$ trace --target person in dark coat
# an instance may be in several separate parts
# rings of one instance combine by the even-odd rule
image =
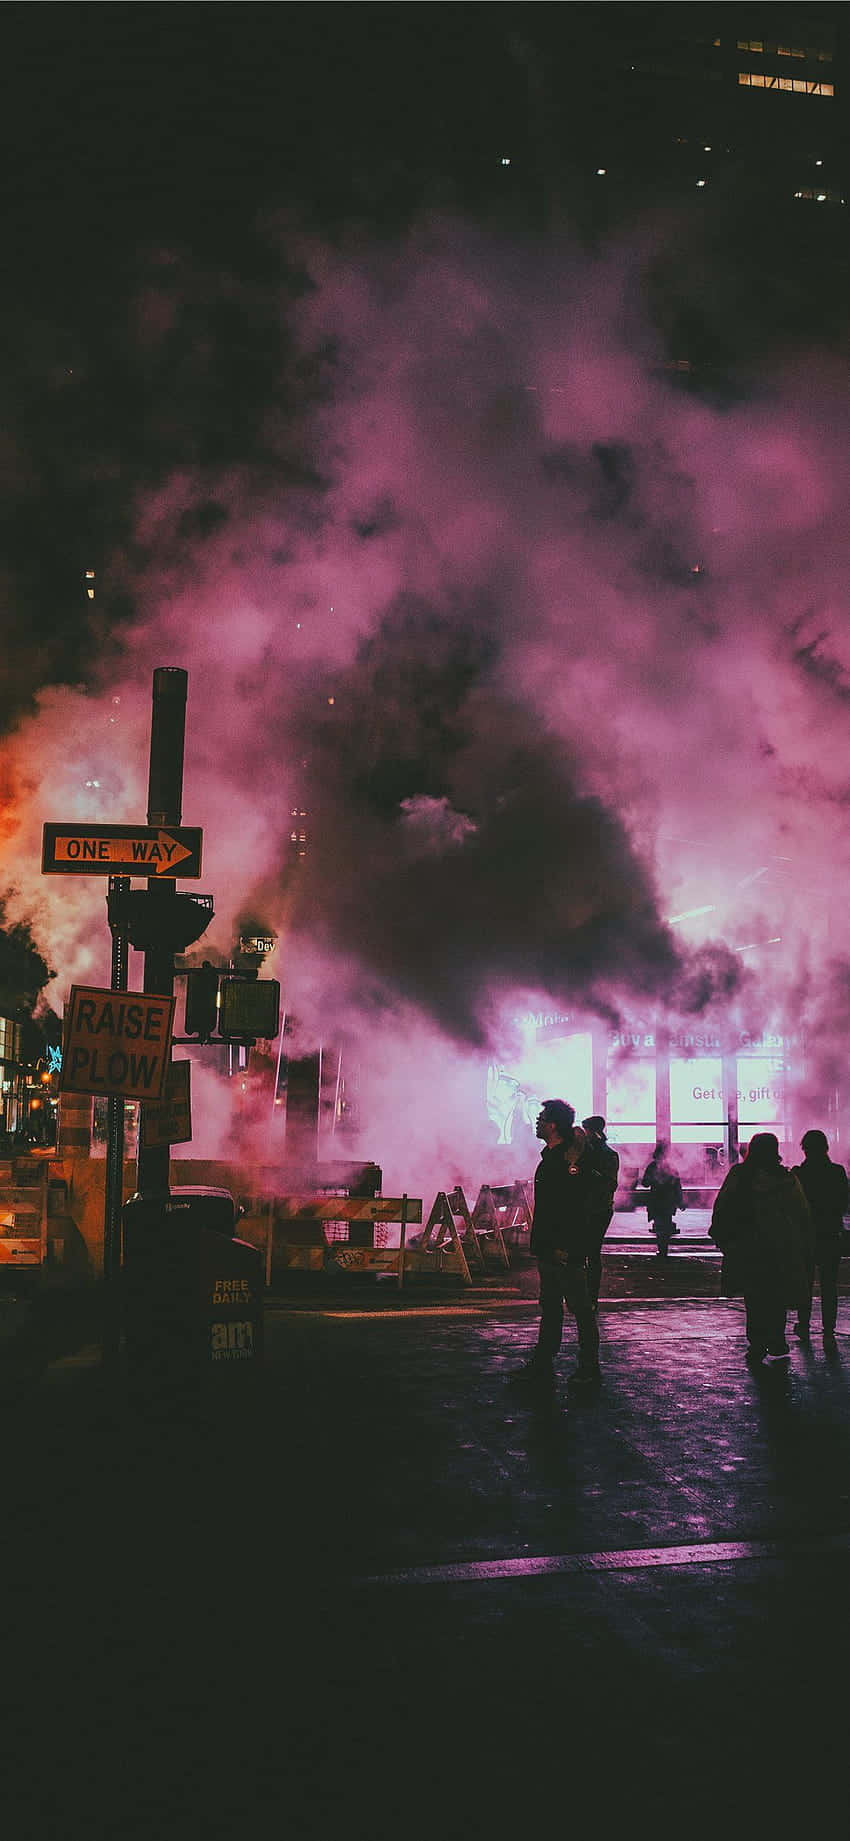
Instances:
[[[808,1203],[797,1177],[781,1164],[777,1136],[768,1132],[753,1135],[744,1163],[731,1167],[715,1200],[709,1235],[723,1254],[721,1289],[726,1296],[743,1295],[746,1309],[747,1359],[751,1365],[786,1361],[790,1352],[785,1337],[786,1311],[791,1306],[800,1310],[809,1294],[809,1274],[814,1245],[814,1228]]]
[[[811,1129],[800,1139],[805,1161],[793,1168],[808,1202],[814,1225],[815,1241],[807,1307],[799,1309],[795,1330],[801,1341],[808,1341],[810,1330],[811,1290],[816,1272],[820,1280],[822,1331],[824,1347],[834,1347],[838,1302],[838,1275],[844,1236],[844,1215],[848,1207],[848,1179],[845,1167],[830,1160],[827,1136],[821,1130]]]
[[[599,1332],[589,1293],[586,1260],[600,1240],[599,1224],[608,1206],[609,1188],[587,1154],[587,1134],[574,1127],[574,1108],[562,1099],[544,1100],[536,1125],[536,1134],[545,1143],[535,1175],[535,1195],[530,1247],[537,1260],[540,1279],[540,1319],[537,1344],[530,1361],[516,1379],[550,1386],[554,1378],[553,1364],[562,1343],[564,1302],[575,1318],[579,1350],[579,1365],[569,1379],[574,1386],[590,1385],[599,1379]]]
[[[658,1242],[659,1256],[665,1256],[670,1237],[679,1232],[675,1224],[675,1213],[686,1206],[680,1177],[670,1157],[668,1141],[661,1139],[656,1144],[653,1156],[642,1177],[642,1185],[649,1190],[646,1206],[651,1229]]]
[[[588,1140],[586,1154],[603,1179],[609,1191],[610,1201],[604,1216],[600,1216],[598,1245],[588,1254],[586,1262],[590,1299],[593,1309],[597,1310],[602,1273],[602,1241],[614,1214],[614,1200],[619,1178],[619,1154],[609,1145],[605,1133],[605,1119],[600,1115],[592,1115],[581,1121]]]

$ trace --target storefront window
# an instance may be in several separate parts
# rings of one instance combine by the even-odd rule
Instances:
[[[670,1067],[670,1092],[671,1142],[721,1144],[724,1140],[724,1116],[721,1057],[671,1058]]]
[[[656,1073],[654,1060],[641,1059],[623,1060],[609,1064],[607,1083],[607,1105],[606,1114],[609,1138],[613,1143],[654,1144],[656,1137]]]
[[[592,1061],[592,1037],[588,1031],[548,1040],[530,1039],[524,1051],[509,1067],[491,1062],[487,1077],[487,1109],[491,1124],[497,1128],[499,1145],[524,1143],[527,1136],[533,1145],[533,1127],[543,1099],[558,1097],[572,1103],[578,1121],[593,1112]]]
[[[783,1056],[757,1056],[747,1055],[738,1057],[737,1067],[738,1089],[738,1114],[741,1140],[746,1141],[759,1131],[772,1131],[782,1140],[786,1137],[785,1114],[785,1065]]]
[[[548,1097],[560,1097],[572,1103],[578,1121],[593,1112],[592,1091],[592,1037],[588,1031],[549,1041],[538,1042],[530,1046],[518,1071],[523,1085],[542,1100]]]

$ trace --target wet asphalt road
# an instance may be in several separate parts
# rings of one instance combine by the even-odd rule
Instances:
[[[86,1355],[57,1363],[4,1418],[4,1761],[6,1799],[15,1835],[84,1829],[113,1836],[496,1834],[588,1821],[605,1836],[649,1820],[663,1834],[722,1827],[736,1834],[846,1821],[848,1594],[850,1555],[850,1300],[841,1300],[837,1354],[794,1348],[789,1372],[751,1376],[745,1365],[741,1306],[709,1299],[612,1300],[601,1311],[603,1383],[596,1397],[572,1403],[564,1379],[548,1401],[518,1396],[508,1378],[534,1341],[535,1304],[519,1290],[395,1308],[370,1294],[275,1304],[267,1315],[267,1369],[261,1398],[198,1418],[129,1416]]]

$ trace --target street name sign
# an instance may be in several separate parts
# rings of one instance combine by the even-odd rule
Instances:
[[[61,1092],[114,1096],[147,1101],[162,1100],[170,1063],[175,1001],[171,996],[121,992],[73,985],[64,1015],[63,1054],[59,1083]]]
[[[72,823],[44,823],[43,831],[42,873],[155,876],[168,879],[201,877],[203,832],[201,828]]]

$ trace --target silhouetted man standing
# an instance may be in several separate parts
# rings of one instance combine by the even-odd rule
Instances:
[[[838,1305],[838,1275],[844,1240],[844,1215],[848,1207],[848,1180],[845,1166],[830,1161],[828,1141],[822,1130],[812,1129],[803,1134],[801,1144],[805,1161],[793,1169],[807,1199],[814,1223],[815,1241],[810,1269],[810,1287],[808,1308],[799,1308],[795,1331],[802,1341],[810,1340],[811,1284],[817,1271],[820,1278],[822,1327],[824,1347],[834,1347]]]
[[[536,1125],[536,1133],[545,1143],[535,1175],[535,1204],[530,1246],[537,1259],[540,1278],[540,1320],[537,1344],[530,1361],[517,1377],[520,1382],[551,1387],[554,1377],[553,1364],[562,1342],[564,1301],[576,1320],[580,1364],[569,1380],[575,1386],[590,1385],[599,1380],[599,1332],[589,1293],[586,1261],[599,1239],[599,1223],[607,1208],[608,1188],[587,1154],[586,1133],[574,1129],[574,1108],[561,1099],[544,1100]]]

